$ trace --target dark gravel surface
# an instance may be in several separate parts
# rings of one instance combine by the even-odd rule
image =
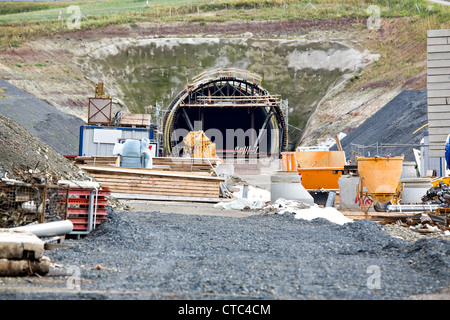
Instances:
[[[352,131],[340,141],[348,159],[352,155],[352,151],[364,152],[365,156],[375,156],[377,152],[376,146],[364,149],[352,149],[352,144],[367,146],[378,143],[388,145],[415,145],[414,148],[418,149],[423,131],[414,134],[414,132],[428,122],[427,109],[427,92],[425,88],[422,90],[405,90],[400,93],[382,108],[358,127]],[[395,148],[380,148],[377,155],[384,156],[388,155],[395,156],[399,156],[405,154],[405,161],[414,161],[413,146],[403,146]],[[337,146],[333,146],[330,150],[337,150]],[[370,151],[370,155],[366,154]]]
[[[0,79],[0,88],[2,93],[0,95],[0,114],[17,122],[34,135],[50,146],[54,150],[63,155],[73,155],[78,154],[78,147],[80,126],[86,124],[83,120],[75,116],[67,114],[37,98],[12,85],[7,81]]]
[[[88,236],[79,240],[72,240],[73,246],[45,252],[53,261],[64,266],[77,266],[81,271],[81,290],[59,292],[2,294],[5,299],[163,299],[360,299],[404,299],[411,295],[433,293],[450,286],[450,240],[424,239],[411,243],[387,235],[377,223],[365,220],[358,221],[341,226],[321,219],[310,221],[296,219],[291,215],[257,215],[240,218],[169,214],[154,212],[110,212],[111,219]],[[369,288],[373,281],[375,275],[379,275],[379,288]],[[92,269],[99,265],[108,269],[98,270]]]

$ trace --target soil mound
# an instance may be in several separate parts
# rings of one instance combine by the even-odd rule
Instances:
[[[77,167],[74,164],[31,133],[18,123],[1,115],[0,116],[0,177],[5,177],[5,172],[7,178],[14,178],[18,179],[22,178],[25,172],[35,174],[47,179],[51,183],[61,179],[74,180],[93,180],[88,174]]]

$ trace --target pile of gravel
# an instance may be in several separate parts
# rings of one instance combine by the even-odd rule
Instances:
[[[28,173],[30,169],[34,174],[43,178],[47,178],[49,182],[55,182],[58,180],[92,180],[89,174],[77,167],[74,162],[70,161],[54,150],[48,145],[28,131],[18,123],[1,115],[0,116],[0,178],[7,174],[6,178],[15,178],[20,180],[24,177],[28,177]]]
[[[422,137],[422,132],[413,133],[428,122],[427,109],[427,92],[424,88],[423,90],[407,90],[403,91],[358,127],[341,140],[341,144],[348,158],[352,157],[352,151],[358,151],[362,153],[366,156],[373,156],[377,155],[377,150],[376,146],[370,148],[360,149],[352,148],[352,144],[368,146],[378,143],[388,145],[415,145],[417,149]],[[378,156],[396,156],[405,155],[405,161],[413,161],[415,160],[412,146],[402,146],[402,147],[378,149]],[[330,150],[337,150],[337,146],[333,146]]]
[[[363,220],[341,225],[334,224],[324,219],[307,220],[295,219],[291,214],[277,215],[255,215],[244,218],[167,214],[156,212],[110,212],[111,219],[86,238],[74,241],[74,246],[47,252],[51,259],[58,264],[66,266],[73,265],[82,268],[82,290],[79,294],[37,295],[40,299],[115,299],[146,299],[150,298],[167,299],[385,299],[402,299],[411,295],[433,293],[450,286],[450,241],[438,239],[423,239],[412,243],[388,235],[378,223]],[[374,277],[379,274],[379,287],[372,288]],[[27,298],[37,297],[31,294],[23,294]]]
[[[27,93],[4,80],[0,79],[0,114],[17,122],[32,134],[40,139],[53,149],[62,155],[78,155],[78,150],[80,126],[87,124],[83,120],[75,116],[67,114],[61,111],[32,95]]]

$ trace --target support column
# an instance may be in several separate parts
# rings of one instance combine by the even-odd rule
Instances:
[[[250,111],[250,117],[251,125],[250,123],[251,132],[249,144],[249,149],[255,143],[256,139],[255,122],[255,112],[254,108],[251,108]]]
[[[204,121],[205,121],[204,114],[204,109],[202,106],[200,109],[200,117],[201,125],[201,129],[202,131],[206,130],[203,128],[205,128]]]

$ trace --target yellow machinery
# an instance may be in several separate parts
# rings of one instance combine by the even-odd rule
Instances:
[[[212,143],[203,131],[191,131],[183,140],[185,145],[184,150],[185,148],[185,154],[189,154],[193,158],[216,158],[216,150],[215,143]]]
[[[391,204],[400,204],[400,203],[402,199],[404,189],[405,185],[404,183],[400,182],[399,182],[397,187],[396,190],[395,194],[392,199],[391,201],[390,199]]]
[[[437,187],[439,184],[441,182],[446,185],[450,186],[450,177],[438,177],[440,178],[436,178],[432,180],[432,185],[433,187]]]

